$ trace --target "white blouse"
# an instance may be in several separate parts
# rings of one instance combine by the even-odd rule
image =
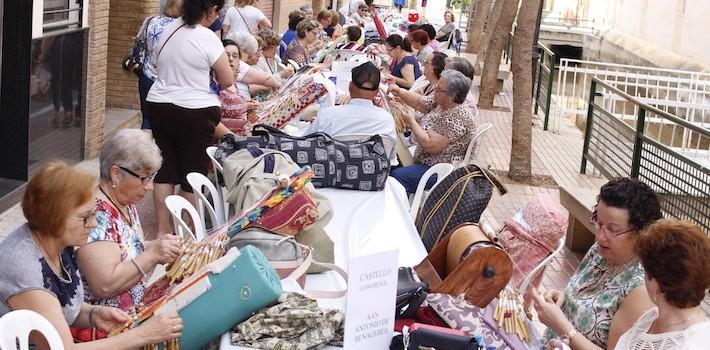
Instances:
[[[651,334],[647,333],[653,322],[658,316],[658,308],[653,308],[642,315],[629,330],[622,335],[616,345],[615,350],[691,350],[708,349],[710,342],[710,321],[706,319],[704,322],[695,324],[684,330],[655,334]]]

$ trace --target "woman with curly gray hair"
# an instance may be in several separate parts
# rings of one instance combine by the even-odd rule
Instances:
[[[147,274],[157,265],[170,263],[180,254],[182,243],[178,236],[164,235],[153,241],[145,241],[143,231],[135,204],[141,200],[147,191],[153,191],[153,180],[162,162],[160,150],[148,134],[136,129],[123,129],[108,139],[102,148],[100,156],[100,178],[98,196],[96,200],[96,226],[89,232],[88,241],[78,251],[79,264],[86,286],[85,300],[91,304],[115,307],[126,311],[139,304],[143,299]]]

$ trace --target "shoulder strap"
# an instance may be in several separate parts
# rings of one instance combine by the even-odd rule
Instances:
[[[313,259],[313,252],[311,247],[297,243],[306,253],[305,261],[286,278],[292,278],[296,280],[305,274],[311,264],[323,267],[334,271],[340,275],[347,285],[348,278],[348,274],[340,267],[334,264],[319,262]],[[304,293],[313,298],[338,298],[344,296],[348,290],[346,289],[338,291],[306,290],[304,290]]]
[[[235,8],[237,12],[242,20],[246,27],[248,32],[251,34],[252,34],[251,29],[245,20],[243,16],[239,10],[239,8],[235,6]]]
[[[160,48],[157,55],[156,56],[156,62],[159,57],[163,49],[167,43],[177,31],[186,25],[184,22],[183,24],[174,31],[173,31]]]

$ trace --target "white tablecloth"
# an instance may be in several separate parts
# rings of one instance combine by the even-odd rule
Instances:
[[[372,192],[331,189],[317,189],[331,201],[334,212],[331,222],[324,228],[335,244],[335,263],[347,270],[349,257],[361,256],[399,248],[399,266],[414,266],[425,258],[427,254],[409,213],[409,206],[406,192],[399,182],[389,176],[384,191]],[[330,271],[325,273],[308,275],[306,281],[306,289],[317,290],[340,290],[346,286],[335,272]],[[345,311],[346,296],[336,299],[318,299],[319,305],[324,308],[337,308]],[[221,337],[220,349],[248,349],[230,345],[229,332]],[[293,290],[292,284],[285,282],[284,289]]]

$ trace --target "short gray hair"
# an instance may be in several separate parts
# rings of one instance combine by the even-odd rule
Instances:
[[[257,39],[249,33],[245,32],[235,32],[228,35],[227,39],[233,40],[237,45],[239,47],[240,51],[249,54],[253,54],[257,52],[259,47]]]
[[[465,76],[472,80],[475,73],[473,65],[464,57],[451,56],[453,57],[447,57],[445,61],[445,65],[451,67],[449,68],[460,72]]]
[[[156,171],[160,168],[163,161],[160,150],[149,134],[138,129],[122,129],[117,132],[108,139],[103,146],[100,153],[100,179],[103,181],[111,181],[110,170],[113,165],[123,166],[135,172],[142,172],[151,173]]]
[[[469,92],[471,85],[471,79],[470,79],[460,72],[452,69],[448,69],[443,71],[440,79],[445,79],[446,83],[445,87],[447,94],[453,97],[453,101],[458,104],[463,103],[466,99],[467,95]]]
[[[305,4],[300,7],[299,6],[299,10],[306,12],[313,12],[313,10],[312,6],[308,4]]]

